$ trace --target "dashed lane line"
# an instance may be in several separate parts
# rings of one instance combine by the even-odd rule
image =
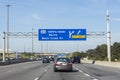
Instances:
[[[42,75],[38,77],[37,77],[33,80],[40,80],[47,71],[47,69],[45,69]]]
[[[86,71],[79,70],[76,66],[75,69],[77,69],[79,72],[84,73],[85,76],[90,77],[94,80],[100,80],[96,78],[94,77],[93,77],[85,72]]]
[[[46,69],[45,69],[43,73],[42,72],[42,76],[41,74],[40,76],[35,78],[34,80],[40,80],[48,70],[50,67],[50,66]]]
[[[99,80],[97,79],[92,79],[95,80]]]
[[[91,77],[89,74],[85,73],[83,74],[86,76]]]
[[[81,70],[79,70],[79,72],[84,72]]]
[[[37,77],[33,80],[39,80],[39,77]]]

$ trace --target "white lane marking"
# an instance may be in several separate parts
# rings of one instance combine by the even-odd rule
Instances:
[[[38,80],[40,78],[37,77],[33,80]]]
[[[79,72],[84,72],[81,70],[79,70]]]
[[[93,77],[90,75],[86,73],[84,73],[85,76],[93,78],[93,80],[98,80],[100,79],[96,79],[95,77]]]
[[[75,69],[78,70],[78,68]]]
[[[10,71],[6,71],[8,72],[12,72],[11,69]]]
[[[92,79],[95,80],[99,80],[97,79]]]
[[[85,73],[85,76],[91,77],[89,74]]]
[[[87,76],[93,78],[93,80],[100,80],[95,78],[96,77],[93,77],[90,75],[81,70],[80,70],[77,68],[76,67],[78,66],[74,67],[80,71],[78,72],[83,72],[85,76]]]
[[[48,71],[47,70],[46,68],[44,72]]]

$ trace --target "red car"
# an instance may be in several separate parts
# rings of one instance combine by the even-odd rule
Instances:
[[[68,58],[57,58],[57,59],[54,64],[54,70],[55,72],[59,70],[63,70],[72,71],[73,67],[70,59]]]

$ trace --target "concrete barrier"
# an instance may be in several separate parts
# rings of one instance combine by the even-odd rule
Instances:
[[[102,61],[97,61],[93,62],[93,60],[81,60],[82,63],[86,63],[93,64],[94,62],[94,65],[97,65],[109,67],[120,68],[120,62],[114,62]]]
[[[30,62],[32,60],[14,60],[12,61],[0,62],[0,66],[2,66],[7,65],[20,63],[25,62]]]

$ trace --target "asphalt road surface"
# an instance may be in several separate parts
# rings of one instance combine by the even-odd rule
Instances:
[[[120,69],[111,68],[99,66],[91,64],[83,64],[85,63],[79,64],[75,64],[73,65],[74,67],[73,71],[69,72],[65,71],[54,72],[53,69],[53,62],[45,64],[47,63],[44,63],[44,64],[40,61],[35,61],[33,62],[29,62],[16,64],[4,66],[0,66],[0,80],[120,80]]]

